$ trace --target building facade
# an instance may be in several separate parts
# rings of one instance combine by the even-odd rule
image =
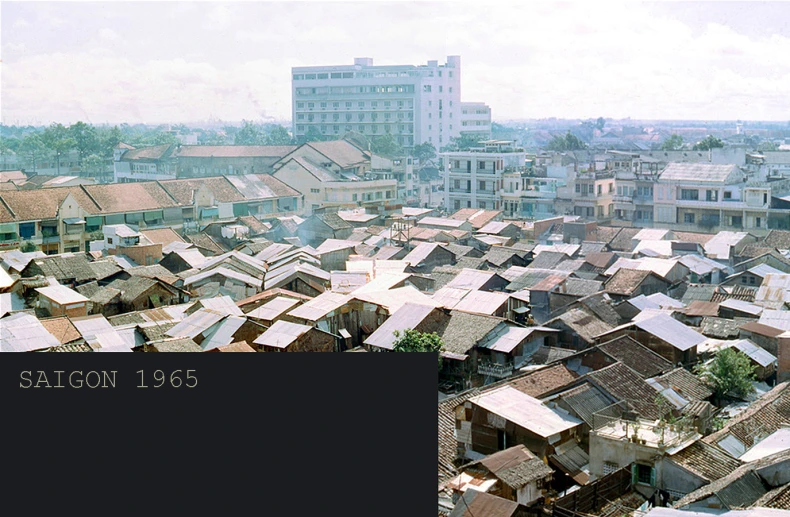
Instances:
[[[293,134],[295,138],[304,137],[311,128],[319,134],[338,137],[351,130],[369,137],[391,134],[401,146],[408,148],[421,143],[428,142],[439,148],[449,143],[451,137],[459,137],[461,128],[461,75],[460,56],[448,56],[446,64],[440,65],[438,61],[428,61],[426,65],[406,65],[384,66],[374,65],[372,58],[356,58],[353,65],[292,67],[292,110]]]
[[[492,123],[491,108],[482,102],[461,102],[461,135],[467,135],[475,137],[481,140],[487,140],[491,139]]]
[[[507,172],[523,170],[527,154],[515,146],[515,142],[505,141],[485,141],[482,147],[466,151],[440,153],[443,164],[444,194],[444,206],[449,210],[454,211],[462,208],[501,209],[502,203],[503,175]]]

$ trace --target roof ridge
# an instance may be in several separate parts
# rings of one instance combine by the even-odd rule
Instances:
[[[85,184],[80,184],[79,187],[97,207],[99,207],[100,212],[104,212],[104,209],[92,195],[88,191]]]

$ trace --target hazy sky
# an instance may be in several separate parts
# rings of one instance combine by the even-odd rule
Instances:
[[[154,123],[221,119],[226,121],[290,118],[290,67],[295,66],[352,64],[354,57],[372,57],[376,64],[419,64],[460,54],[462,65],[462,100],[487,102],[492,108],[494,119],[604,117],[620,118],[790,120],[790,2],[554,2],[458,2],[164,2],[4,2],[0,3],[2,58],[0,85],[2,120],[5,124],[89,121],[93,123]]]

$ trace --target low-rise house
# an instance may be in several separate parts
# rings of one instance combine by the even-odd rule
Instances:
[[[695,364],[697,355],[697,346],[706,340],[704,336],[675,319],[665,314],[658,314],[636,321],[630,322],[599,334],[596,339],[600,342],[609,340],[623,335],[627,335],[654,351],[674,364]]]
[[[312,215],[299,225],[297,234],[301,241],[312,246],[318,245],[327,239],[347,239],[351,234],[353,230],[353,226],[342,219],[335,213],[322,213]]]
[[[184,279],[184,288],[196,293],[200,296],[205,295],[212,296],[218,293],[231,296],[235,300],[240,300],[248,297],[260,291],[262,287],[262,281],[257,278],[222,266],[198,272]]]
[[[565,348],[570,348],[576,350],[582,350],[595,344],[597,337],[612,330],[612,326],[602,320],[589,310],[583,307],[577,307],[571,309],[557,317],[545,322],[544,326],[560,330],[558,337],[558,343]]]
[[[394,332],[402,333],[408,329],[429,333],[440,332],[447,326],[451,317],[449,311],[427,305],[406,303],[397,310],[372,334],[365,339],[363,344],[373,350],[392,350],[396,339]]]
[[[39,302],[38,306],[50,316],[61,316],[78,317],[87,315],[87,308],[88,298],[77,292],[62,285],[50,285],[52,286],[37,288],[36,290],[39,294]]]
[[[246,313],[247,317],[260,320],[263,325],[270,326],[275,322],[282,318],[283,315],[304,301],[286,296],[277,296],[264,304]]]
[[[547,465],[532,453],[523,445],[516,445],[466,465],[460,475],[449,482],[447,486],[453,490],[454,496],[460,496],[469,489],[483,492],[525,505],[530,505],[544,496],[548,492],[554,471]]]
[[[403,258],[404,261],[409,263],[413,271],[423,273],[428,273],[438,266],[449,265],[455,263],[455,255],[449,250],[437,243],[420,243]]]
[[[547,458],[563,443],[574,439],[577,429],[583,422],[561,409],[552,409],[544,405],[541,401],[510,386],[502,386],[485,392],[466,401],[456,409],[457,437],[467,456],[473,459],[507,449],[513,445],[522,444],[541,459]]]
[[[19,312],[2,319],[0,327],[0,352],[31,352],[43,350],[61,345],[60,341],[48,331],[46,327],[33,315],[23,312]]]
[[[491,517],[526,517],[531,514],[525,507],[514,501],[509,500],[480,491],[472,489],[465,491],[449,514],[449,517],[477,517],[484,515]]]
[[[318,328],[284,321],[276,321],[272,326],[254,340],[253,344],[257,346],[259,352],[330,352],[337,351],[336,340],[334,335]]]
[[[184,318],[164,334],[169,337],[187,337],[191,339],[206,351],[235,342],[243,338],[243,332],[242,328],[246,321],[245,317],[229,315],[209,309],[201,309]]]
[[[167,269],[173,274],[177,274],[190,269],[199,269],[205,263],[207,259],[198,249],[193,247],[185,249],[175,250],[165,254],[159,264]]]

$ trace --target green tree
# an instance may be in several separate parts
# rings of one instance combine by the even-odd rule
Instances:
[[[421,162],[427,161],[436,157],[436,150],[435,146],[431,143],[426,142],[421,144],[415,145],[412,150],[412,154]]]
[[[443,343],[440,336],[435,333],[420,332],[413,329],[407,329],[402,333],[398,331],[394,331],[395,340],[393,344],[393,350],[396,352],[426,352],[439,353],[443,348]],[[439,368],[441,368],[441,355],[438,360]]]
[[[20,247],[20,251],[24,253],[34,252],[38,249],[36,245],[30,241],[28,240],[24,240]]]
[[[751,382],[754,378],[755,367],[748,356],[736,349],[731,347],[720,350],[711,361],[698,365],[696,371],[698,377],[714,390],[714,397],[718,400],[730,393],[740,396],[744,396],[753,392],[754,388]]]
[[[95,127],[80,121],[68,127],[71,138],[75,140],[75,148],[78,150],[80,166],[84,159],[92,154],[96,154],[100,152],[100,144]]]
[[[286,128],[281,125],[275,125],[270,131],[268,135],[267,142],[268,145],[287,145],[291,144],[292,140],[291,136]]]
[[[2,165],[3,169],[7,169],[6,162],[7,164],[7,157],[14,155],[14,148],[18,146],[18,139],[0,138],[0,156],[2,156]]]
[[[242,128],[235,134],[234,145],[266,145],[266,136],[259,126],[250,121],[244,120]]]
[[[569,131],[563,136],[556,136],[551,140],[547,146],[547,149],[555,151],[561,151],[582,150],[587,148],[587,145],[575,135],[574,135]]]
[[[404,152],[403,148],[398,143],[393,135],[389,134],[374,136],[371,140],[371,152],[378,155],[391,157],[402,156]]]
[[[96,154],[92,154],[84,159],[81,168],[82,174],[87,176],[94,177],[102,175],[106,172],[107,168],[105,164],[105,160]]]
[[[479,146],[480,138],[472,135],[462,135],[459,137],[452,137],[447,145],[441,150],[450,152],[459,151],[465,151],[470,149],[470,148]]]
[[[18,151],[27,167],[31,167],[35,171],[39,162],[41,162],[49,156],[49,152],[39,134],[32,133],[26,136],[25,136],[20,145]]]
[[[767,140],[758,144],[756,147],[757,150],[762,152],[765,151],[776,151],[778,150],[778,146],[775,142],[768,140]]]
[[[668,151],[681,150],[683,143],[683,139],[681,135],[673,134],[663,142],[661,146],[661,150]]]
[[[103,128],[98,131],[98,136],[100,144],[100,151],[99,155],[104,158],[109,159],[113,158],[113,150],[118,144],[124,141],[124,135],[120,128],[117,125],[110,128]]]
[[[603,130],[606,124],[606,120],[602,117],[600,117],[596,120],[595,127],[599,130]]]
[[[724,144],[721,139],[708,135],[707,137],[693,146],[693,150],[709,150],[715,148],[723,148]]]
[[[60,167],[61,157],[66,155],[76,146],[76,141],[71,136],[68,128],[58,123],[54,123],[45,129],[41,136],[42,141],[47,148],[55,154],[57,166],[57,173],[60,174]]]

